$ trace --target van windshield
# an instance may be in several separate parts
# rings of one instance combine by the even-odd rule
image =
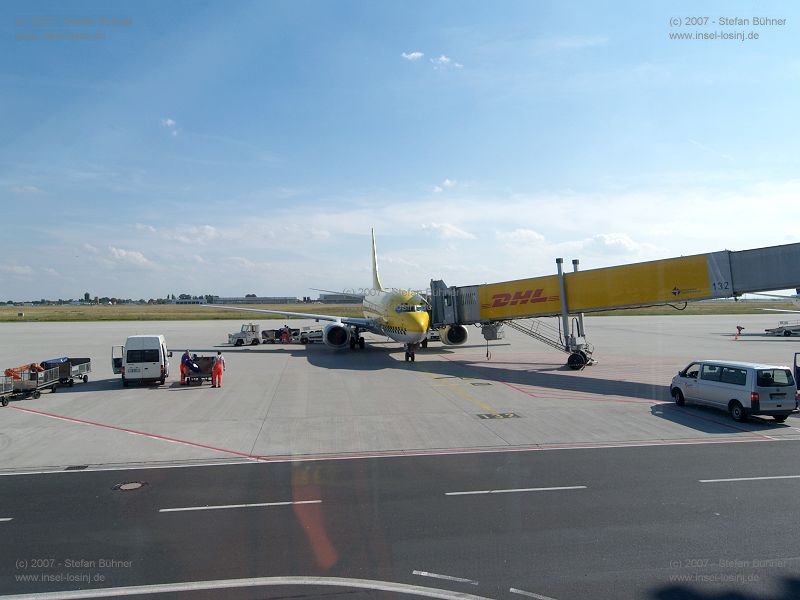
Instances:
[[[141,350],[128,350],[127,355],[127,363],[156,363],[160,362],[158,349],[145,349]]]
[[[791,371],[787,369],[765,369],[757,371],[757,384],[759,387],[782,386],[793,386],[795,383]]]

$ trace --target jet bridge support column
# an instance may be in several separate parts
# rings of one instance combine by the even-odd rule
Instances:
[[[585,337],[584,322],[584,314],[582,311],[578,316],[578,329],[579,327],[578,335],[581,337]],[[576,273],[579,271],[578,264],[579,266],[579,259],[572,259],[573,268],[573,272]]]
[[[570,345],[568,340],[569,320],[567,309],[566,291],[562,266],[563,262],[563,258],[557,258],[556,260],[559,285],[559,290],[562,324],[562,332],[565,351],[570,352]]]

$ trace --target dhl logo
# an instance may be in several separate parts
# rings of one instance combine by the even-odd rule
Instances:
[[[517,291],[513,293],[501,293],[495,294],[491,297],[492,303],[482,304],[482,308],[496,308],[500,307],[521,305],[553,301],[558,301],[560,296],[543,296],[544,288],[540,288],[533,290]]]

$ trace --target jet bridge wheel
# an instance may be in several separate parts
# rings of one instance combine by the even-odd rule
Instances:
[[[567,361],[567,365],[570,369],[575,370],[579,370],[585,367],[587,360],[586,355],[582,352],[575,352],[570,354]]]

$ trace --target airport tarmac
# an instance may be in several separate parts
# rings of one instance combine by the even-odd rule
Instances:
[[[404,363],[402,345],[368,335],[365,350],[335,351],[320,345],[264,345],[234,348],[224,344],[228,333],[238,329],[242,321],[8,323],[0,325],[0,363],[4,368],[60,356],[91,357],[90,382],[43,393],[39,399],[14,400],[0,411],[0,472],[9,472],[283,460],[584,447],[766,441],[800,438],[800,420],[794,415],[781,425],[768,418],[736,423],[725,413],[694,406],[676,407],[669,397],[668,384],[677,370],[696,358],[714,358],[791,364],[800,344],[795,338],[771,337],[762,333],[786,315],[675,316],[586,317],[587,338],[595,347],[596,364],[576,372],[563,367],[566,356],[508,328],[505,339],[487,346],[477,328],[470,327],[470,341],[462,347],[446,347],[436,343],[418,353],[416,363]],[[122,345],[129,334],[163,333],[174,355],[167,385],[123,388],[110,363],[111,345]],[[186,348],[202,356],[224,351],[228,365],[223,388],[179,385],[179,357]],[[264,328],[280,326],[284,321],[257,320]],[[737,324],[746,327],[738,340],[734,338]],[[314,323],[293,321],[292,327]]]

